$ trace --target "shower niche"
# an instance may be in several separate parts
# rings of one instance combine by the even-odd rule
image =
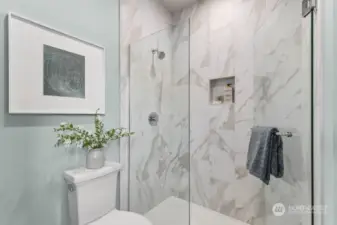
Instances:
[[[233,76],[231,77],[225,77],[213,79],[212,78],[209,82],[209,101],[211,105],[217,105],[229,103],[235,103],[235,77]]]

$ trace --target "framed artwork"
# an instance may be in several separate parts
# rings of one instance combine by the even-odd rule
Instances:
[[[9,90],[9,113],[14,114],[95,114],[96,110],[100,108],[99,113],[105,114],[105,51],[103,47],[97,45],[83,40],[18,15],[9,12],[8,19],[8,28]]]

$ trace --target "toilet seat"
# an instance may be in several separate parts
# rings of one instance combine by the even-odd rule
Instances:
[[[99,219],[89,224],[90,225],[152,225],[152,223],[142,215],[131,212],[115,210],[113,210],[106,215]]]

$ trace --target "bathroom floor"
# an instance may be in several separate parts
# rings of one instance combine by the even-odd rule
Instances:
[[[187,201],[174,197],[170,197],[144,215],[155,225],[185,225],[189,224],[188,212],[189,210],[189,204]],[[191,203],[191,225],[246,225],[250,225],[243,222],[211,210],[203,207],[196,204]]]

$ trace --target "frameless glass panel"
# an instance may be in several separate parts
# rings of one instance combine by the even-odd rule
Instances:
[[[130,54],[130,129],[136,133],[131,139],[130,150],[130,211],[144,214],[154,225],[175,224],[187,225],[189,221],[189,95],[189,25],[187,23],[171,27],[144,38],[131,45]]]
[[[263,185],[261,195],[264,205],[263,216],[254,223],[259,224],[285,224],[283,223],[311,225],[311,174],[312,170],[311,159],[311,118],[312,114],[311,103],[312,92],[311,85],[312,80],[311,61],[311,15],[306,18],[302,18],[302,6],[300,1],[284,0],[270,8],[267,4],[263,11],[265,15],[260,21],[260,27],[254,37],[254,64],[255,68],[254,85],[254,126],[269,126],[278,128],[283,141],[283,154],[284,174],[282,178],[271,177],[270,185]]]
[[[310,224],[310,212],[290,212],[291,207],[309,206],[311,202],[311,163],[310,159],[311,145],[311,109],[310,34],[310,17],[303,19],[301,1],[286,0],[276,1],[214,1],[210,0],[198,5],[191,19],[191,80],[190,85],[191,115],[191,147],[191,223],[210,224],[251,225]],[[283,136],[284,176],[278,179],[272,177],[269,185],[265,185],[261,180],[250,174],[246,167],[251,130],[255,126],[277,127],[281,132],[293,132],[292,138]],[[286,210],[282,216],[274,215],[273,208],[276,203],[281,203]],[[233,79],[232,83],[220,82],[222,78]]]

